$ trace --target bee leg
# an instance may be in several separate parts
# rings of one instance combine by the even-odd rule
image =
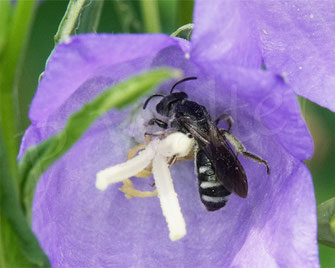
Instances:
[[[235,136],[228,131],[224,129],[220,129],[221,134],[224,135],[224,136],[234,147],[237,153],[241,153],[246,152],[246,148],[245,147],[242,143],[242,142],[238,140]]]
[[[168,124],[165,122],[161,120],[156,118],[151,118],[153,119],[149,120],[148,125],[153,125],[155,124],[161,128],[166,129],[168,128]]]
[[[189,161],[194,159],[195,152],[195,148],[192,148],[189,153],[189,154],[183,157],[179,157],[177,158],[177,162],[182,161]]]
[[[129,199],[133,197],[148,197],[157,196],[157,190],[151,191],[141,191],[134,188],[133,184],[130,179],[127,179],[123,181],[123,185],[119,190],[125,193],[125,198]],[[144,144],[140,144],[130,149],[127,154],[127,158],[128,160],[133,158],[139,151],[144,149],[147,146]],[[150,176],[152,167],[150,164],[148,167],[137,174],[136,173],[136,177],[142,178],[146,178]],[[147,143],[150,142],[150,137],[145,137]]]
[[[170,168],[173,164],[175,164],[177,160],[177,156],[175,155],[171,157],[168,163],[168,167]]]
[[[192,149],[189,153],[189,154],[183,157],[178,157],[175,155],[170,158],[168,162],[168,167],[171,168],[176,162],[185,161],[193,160],[194,158],[194,149]],[[152,187],[156,184],[154,183],[153,183]]]
[[[154,133],[145,132],[145,134],[144,135],[147,142],[145,143],[147,144],[151,141],[151,137],[157,137],[161,139],[167,137],[169,134],[175,132],[171,129],[167,129],[169,130],[158,131]]]
[[[223,114],[219,116],[214,122],[217,126],[221,120],[225,120],[228,124],[228,128],[227,131],[230,131],[231,128],[233,123],[234,123],[234,121],[232,117],[230,115],[226,114]]]
[[[147,140],[147,137],[149,137],[151,141],[151,137],[155,137],[164,138],[166,136],[166,132],[164,131],[160,131],[155,133],[150,133],[146,132],[144,135]]]
[[[267,174],[270,174],[270,169],[267,163],[267,161],[266,161],[260,157],[256,155],[249,152],[242,152],[242,155],[245,156],[245,157],[262,164],[266,166],[267,172]]]
[[[260,157],[256,155],[246,151],[246,149],[242,142],[237,139],[234,135],[227,131],[223,129],[220,129],[221,134],[225,136],[229,142],[233,145],[237,154],[241,154],[245,157],[262,164],[266,166],[267,170],[267,174],[271,173],[270,172],[270,169],[266,161]]]

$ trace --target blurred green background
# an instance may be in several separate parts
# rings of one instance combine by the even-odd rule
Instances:
[[[16,139],[21,139],[25,129],[29,126],[29,120],[27,115],[32,98],[37,87],[39,74],[43,72],[46,60],[54,46],[53,37],[57,30],[60,21],[67,7],[67,1],[44,1],[39,4],[36,14],[29,40],[28,47],[24,60],[24,66],[17,87],[17,109],[19,121],[18,124],[19,132]],[[313,159],[307,161],[313,176],[317,201],[318,204],[330,198],[335,196],[335,114],[312,103],[306,100],[301,100],[301,105],[302,111],[314,138],[315,148],[315,153]],[[115,1],[105,1],[103,8],[102,17],[97,32],[107,32],[111,33],[126,32],[145,32],[145,24],[141,12],[141,8],[139,2],[135,0],[131,1],[113,0]],[[161,31],[165,33],[170,34],[179,27],[187,23],[192,22],[192,13],[193,1],[183,1],[168,0],[159,2],[159,6],[161,22]],[[335,249],[320,245],[320,258],[321,266],[325,268],[335,267]]]

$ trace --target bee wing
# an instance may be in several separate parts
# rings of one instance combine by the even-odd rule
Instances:
[[[209,158],[212,162],[215,169],[218,180],[230,191],[235,193],[239,196],[245,198],[248,192],[248,184],[246,174],[243,167],[232,149],[226,140],[221,134],[218,129],[214,131],[210,131],[209,136],[210,142],[203,149]]]
[[[239,196],[245,198],[248,192],[248,184],[246,174],[243,167],[234,152],[231,148],[229,144],[226,140],[222,135],[217,127],[213,124],[210,125],[209,131],[205,132],[200,130],[189,122],[184,122],[186,127],[194,137],[197,141],[200,148],[204,151],[207,156],[211,161],[215,169],[216,175],[218,179],[228,191],[236,193]]]

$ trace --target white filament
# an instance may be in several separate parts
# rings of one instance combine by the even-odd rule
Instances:
[[[166,159],[162,156],[158,154],[153,160],[153,167],[152,171],[155,179],[155,184],[158,194],[162,211],[168,225],[169,231],[169,236],[172,241],[178,240],[183,237],[186,233],[186,226],[181,210],[177,196],[177,193],[175,192],[172,180]]]
[[[141,151],[138,155],[131,159],[123,163],[108,168],[101,171],[97,173],[96,178],[96,188],[100,190],[104,190],[111,184],[115,183],[120,182],[130,177],[134,176],[148,166],[151,162],[155,154],[154,148],[158,141],[153,141],[147,146],[145,150]]]
[[[104,190],[111,184],[122,181],[137,174],[148,166],[152,162],[153,167],[152,170],[163,214],[168,225],[169,231],[169,236],[172,241],[182,238],[186,233],[186,226],[175,190],[173,184],[168,165],[168,160],[173,156],[183,157],[189,154],[194,144],[194,140],[183,133],[177,132],[171,134],[162,140],[154,140],[147,145],[146,148],[133,158],[125,162],[98,172],[96,178],[96,189]]]

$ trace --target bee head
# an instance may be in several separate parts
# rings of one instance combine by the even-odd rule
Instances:
[[[177,103],[182,101],[183,100],[188,98],[187,94],[183,92],[177,92],[175,93],[171,93],[170,95],[166,96],[156,105],[156,109],[157,113],[161,114],[161,115],[169,117],[173,115],[174,111],[174,108]]]
[[[172,116],[174,112],[174,108],[177,103],[183,100],[188,98],[187,94],[183,92],[173,92],[176,86],[186,81],[193,80],[197,79],[197,77],[187,77],[175,83],[172,87],[170,91],[170,94],[166,96],[162,94],[155,94],[150,96],[145,102],[143,106],[144,110],[147,106],[150,100],[155,97],[163,97],[161,101],[156,105],[156,111],[160,114],[164,116],[170,117]]]

